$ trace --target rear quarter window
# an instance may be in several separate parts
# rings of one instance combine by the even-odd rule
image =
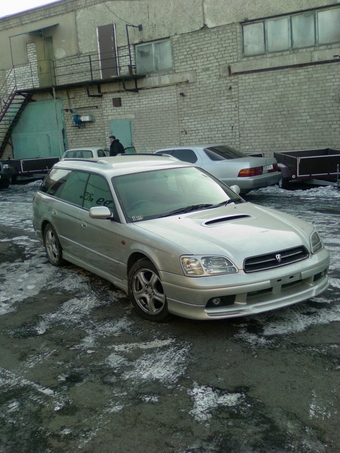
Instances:
[[[62,186],[67,180],[72,170],[62,169],[52,169],[48,175],[44,179],[40,188],[42,192],[57,196],[58,191],[60,191]]]
[[[62,186],[55,195],[56,196],[63,200],[71,203],[81,207],[83,203],[85,188],[88,178],[88,174],[84,172],[76,171],[72,171],[65,182],[64,182]]]
[[[52,169],[50,173],[45,178],[40,189],[43,192],[47,193],[63,200],[77,205],[82,207],[86,183],[88,178],[88,174],[84,172],[68,170],[69,169]]]
[[[173,156],[182,161],[192,163],[196,163],[197,159],[197,157],[194,151],[190,149],[182,149],[178,150],[174,149],[172,153]]]

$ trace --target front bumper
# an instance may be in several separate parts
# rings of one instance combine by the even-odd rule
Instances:
[[[222,279],[224,284],[221,283],[221,277],[191,278],[183,278],[190,286],[185,286],[174,282],[170,282],[163,278],[163,286],[167,296],[169,312],[186,318],[202,320],[231,318],[255,314],[276,309],[307,300],[320,294],[327,289],[329,283],[327,273],[329,262],[329,253],[324,249],[307,260],[296,264],[269,271],[250,274],[240,273],[235,275],[231,284],[226,284],[226,278]],[[210,299],[234,295],[234,302],[229,305],[225,305],[206,308],[207,303]]]

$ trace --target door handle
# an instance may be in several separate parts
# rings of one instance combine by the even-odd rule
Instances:
[[[52,209],[51,213],[53,216],[57,216],[57,211],[54,209]]]
[[[85,222],[81,222],[80,226],[81,224],[81,227],[86,228],[87,227],[87,223]]]

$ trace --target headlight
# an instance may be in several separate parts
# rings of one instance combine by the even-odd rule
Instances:
[[[8,164],[3,164],[3,169],[10,169],[10,165]]]
[[[224,257],[218,256],[181,256],[181,264],[185,275],[190,276],[208,276],[226,274],[233,274],[238,272],[237,268],[233,264],[233,263]]]
[[[317,231],[314,231],[311,236],[310,241],[311,239],[311,249],[313,254],[319,251],[323,246],[322,241]]]

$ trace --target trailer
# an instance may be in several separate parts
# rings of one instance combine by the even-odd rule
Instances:
[[[20,181],[24,179],[44,177],[49,171],[53,166],[56,163],[60,160],[59,157],[41,157],[39,158],[17,159],[13,159],[9,158],[5,160],[0,161],[1,166],[6,168],[7,174],[7,178],[13,184]]]
[[[275,152],[274,155],[280,168],[282,175],[282,187],[285,188],[289,187],[289,183],[293,181],[298,181],[322,185],[326,184],[339,186],[340,150],[324,148],[323,149],[297,150],[279,153]]]

